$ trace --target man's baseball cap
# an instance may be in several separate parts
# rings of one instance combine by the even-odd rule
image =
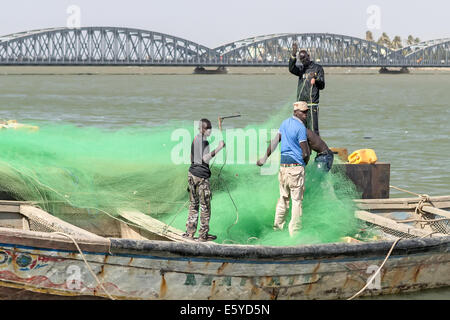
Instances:
[[[309,109],[307,103],[304,101],[298,101],[293,104],[294,108],[294,112],[296,110],[304,111],[307,111]]]

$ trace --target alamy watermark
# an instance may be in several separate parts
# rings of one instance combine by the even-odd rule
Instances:
[[[77,5],[71,5],[67,7],[66,12],[69,16],[67,17],[66,24],[67,28],[73,29],[76,28],[81,28],[81,8]]]
[[[65,282],[65,287],[69,290],[78,291],[82,290],[82,271],[79,265],[71,264],[66,267],[62,268],[53,267],[47,272],[45,276],[51,281],[55,283],[60,283],[61,281]]]
[[[223,139],[226,143],[226,147],[216,155],[216,159],[210,161],[218,165],[227,164],[245,164],[256,165],[257,160],[265,154],[272,138],[278,133],[278,129],[261,129],[250,128],[246,129],[228,129],[224,130],[212,129],[211,134],[208,138],[212,145],[216,144]],[[173,131],[171,135],[171,141],[176,143],[171,152],[171,160],[173,164],[191,164],[191,145],[194,138],[198,133],[198,120],[194,124],[194,136],[187,128],[179,128]],[[265,165],[260,168],[261,175],[273,175],[278,173],[280,156],[279,147],[267,161]]]
[[[366,9],[366,13],[369,15],[366,21],[366,25],[369,31],[370,30],[380,30],[381,28],[381,8],[377,5],[371,5]]]
[[[366,273],[372,275],[368,278],[367,282],[368,286],[367,285],[367,289],[371,289],[380,290],[381,288],[381,276],[379,271],[376,275],[375,273],[378,271],[379,267],[380,266],[375,265],[371,265],[367,268]]]

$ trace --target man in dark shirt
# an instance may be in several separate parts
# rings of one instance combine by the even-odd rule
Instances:
[[[306,127],[314,131],[318,135],[320,135],[318,122],[319,106],[319,90],[323,90],[325,87],[325,82],[324,71],[322,67],[310,60],[310,57],[307,51],[303,50],[299,51],[299,59],[301,64],[296,66],[298,46],[295,42],[293,45],[292,52],[289,62],[289,71],[293,74],[299,77],[297,92],[297,101],[304,101],[308,103],[309,111],[307,116]]]
[[[218,147],[210,153],[209,148],[209,144],[206,138],[211,134],[212,127],[211,122],[207,119],[201,119],[199,125],[199,133],[194,139],[191,146],[191,165],[188,174],[188,181],[190,197],[190,202],[189,213],[186,225],[186,231],[182,237],[193,240],[197,230],[199,206],[201,210],[201,215],[200,219],[201,223],[198,240],[202,242],[214,240],[218,237],[209,234],[209,225],[211,210],[210,203],[211,199],[210,180],[211,172],[209,166],[209,162],[225,145],[224,141],[220,141]]]

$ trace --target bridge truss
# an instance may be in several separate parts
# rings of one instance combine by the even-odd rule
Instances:
[[[12,35],[0,38],[0,64],[33,64],[56,65],[157,65],[188,64],[199,65],[211,63],[216,56],[215,51],[191,41],[156,32],[135,29],[108,27],[86,27],[88,28],[72,29],[65,28],[40,30]]]
[[[391,67],[450,67],[450,38],[429,41],[395,50],[358,38],[343,35],[322,33],[288,34],[289,33],[267,35],[240,40],[212,49],[185,39],[161,33],[137,29],[110,27],[87,27],[78,29],[58,28],[31,31],[0,37],[0,65],[147,65],[186,66],[287,66],[293,42],[297,42],[299,47],[309,51],[313,60],[325,66]]]

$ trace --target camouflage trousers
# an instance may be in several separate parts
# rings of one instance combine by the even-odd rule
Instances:
[[[200,221],[201,224],[199,232],[199,237],[207,237],[209,230],[209,225],[211,210],[211,198],[210,183],[209,179],[201,178],[192,175],[189,171],[188,176],[188,182],[189,186],[190,200],[189,213],[186,225],[186,232],[189,236],[193,236],[197,230],[198,219],[199,211],[199,207],[201,212]]]

